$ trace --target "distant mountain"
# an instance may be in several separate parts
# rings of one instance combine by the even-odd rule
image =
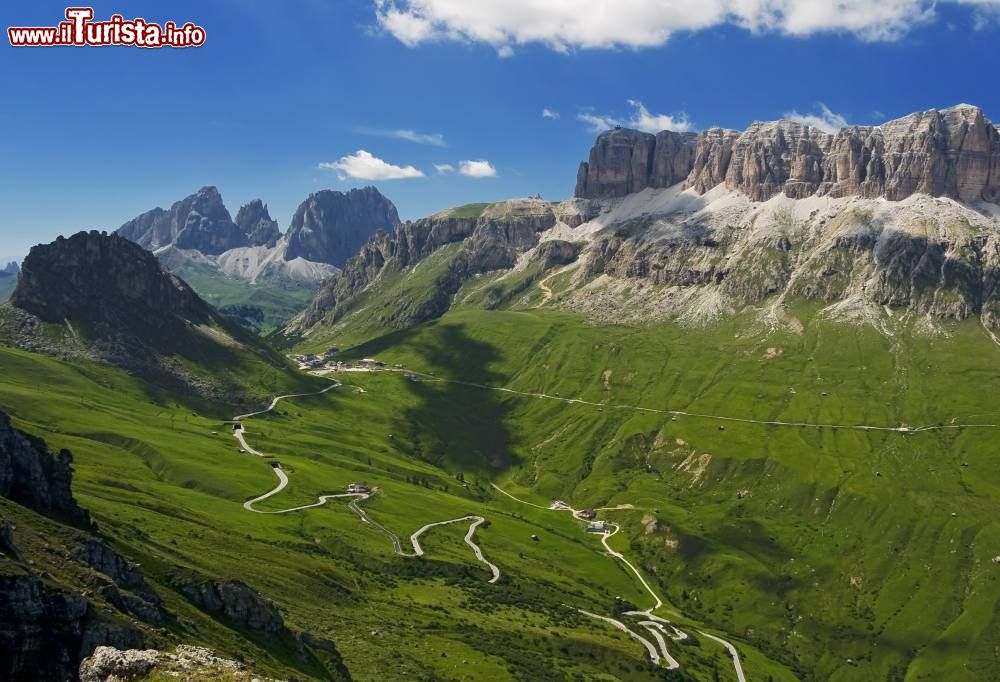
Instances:
[[[20,270],[18,263],[12,261],[5,266],[0,272],[0,276],[7,275],[16,275]]]
[[[171,245],[181,249],[196,250],[207,255],[218,255],[232,248],[250,245],[249,237],[233,221],[216,187],[203,187],[196,193],[173,204],[169,210],[155,208],[129,221],[119,228],[118,234],[152,251]]]
[[[744,131],[711,129],[699,134],[664,131],[656,135],[624,128],[601,133],[577,175],[576,198],[557,203],[521,200],[463,207],[399,226],[390,233],[376,235],[323,286],[312,305],[286,327],[286,334],[360,338],[430,320],[458,304],[492,307],[546,306],[576,311],[602,321],[640,323],[671,318],[692,326],[749,311],[768,325],[796,325],[789,308],[794,301],[807,301],[825,316],[873,326],[888,334],[900,324],[914,325],[923,333],[939,333],[943,322],[975,318],[1000,342],[1000,132],[975,106],[963,105],[921,112],[878,126],[850,126],[832,135],[793,121],[757,122]]]
[[[258,198],[241,207],[234,222],[215,187],[206,187],[173,205],[168,212],[157,207],[123,224],[116,233],[152,251],[168,269],[185,279],[207,300],[257,332],[270,331],[301,311],[312,297],[321,282],[337,272],[337,268],[376,231],[393,227],[399,221],[394,205],[373,187],[345,192],[322,191],[309,196],[297,210],[287,235],[282,235],[277,222],[270,215],[266,204]]]
[[[258,198],[240,208],[237,214],[236,223],[242,233],[246,235],[251,245],[273,248],[281,237],[281,233],[277,222],[273,220],[269,214],[267,206]]]
[[[324,190],[310,195],[296,210],[287,234],[288,245],[286,256],[289,260],[297,258],[326,263],[340,267],[377,231],[391,229],[400,222],[395,206],[375,188],[371,186],[346,192]]]
[[[204,395],[217,397],[237,393],[252,373],[246,368],[257,365],[286,370],[286,360],[200,298],[185,282],[165,270],[152,254],[120,236],[96,232],[84,232],[33,248],[24,261],[20,279],[8,303],[0,307],[0,336],[9,343],[29,350],[64,356],[81,356],[168,378],[188,385]]]

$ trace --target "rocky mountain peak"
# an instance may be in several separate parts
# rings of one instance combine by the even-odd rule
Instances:
[[[246,235],[251,245],[273,248],[281,237],[281,233],[278,224],[269,214],[267,205],[260,199],[254,199],[239,209],[235,221],[242,233]]]
[[[19,282],[9,300],[12,305],[47,322],[62,323],[66,320],[80,320],[119,328],[137,320],[152,329],[161,328],[172,318],[180,317],[195,323],[207,321],[212,309],[194,293],[187,284],[165,271],[151,253],[120,236],[92,231],[78,233],[68,238],[61,237],[51,244],[34,246],[24,261]]]
[[[288,241],[286,259],[303,258],[310,261],[325,263],[340,267],[364,245],[371,236],[380,230],[389,230],[400,222],[395,205],[374,187],[369,186],[362,189],[353,189],[347,192],[324,190],[312,194],[300,204],[293,217],[286,236]]]
[[[168,211],[157,207],[127,222],[118,229],[118,234],[150,250],[154,250],[171,245],[181,249],[197,250],[205,254],[217,255],[229,249],[249,245],[249,238],[233,221],[216,187],[206,186],[182,200],[174,203]]]
[[[16,275],[20,270],[19,266],[17,262],[12,261],[5,266],[1,271],[0,269],[0,274],[12,275]]]
[[[727,189],[741,191],[755,201],[764,201],[781,192],[794,199],[815,195],[879,197],[897,201],[916,193],[948,197],[967,203],[1000,201],[1000,132],[978,107],[962,104],[944,109],[918,112],[878,126],[848,126],[832,134],[792,121],[753,122],[743,133],[715,128],[696,134],[665,131],[655,135],[622,128],[599,135],[586,162],[580,165],[575,195],[584,198],[621,197],[650,187],[663,188],[679,182],[701,194],[724,182]]]

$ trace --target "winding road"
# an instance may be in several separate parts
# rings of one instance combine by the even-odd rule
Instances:
[[[267,515],[286,514],[324,506],[329,500],[350,499],[348,506],[366,524],[380,531],[390,539],[395,554],[405,557],[423,557],[424,550],[419,541],[420,536],[436,527],[469,521],[468,530],[464,538],[477,560],[489,568],[492,576],[488,583],[496,583],[502,575],[500,569],[487,559],[474,539],[475,532],[487,519],[476,514],[426,524],[409,536],[412,551],[406,551],[395,533],[369,516],[359,503],[370,498],[375,492],[340,493],[319,496],[315,503],[271,511],[260,511],[253,506],[280,493],[288,486],[289,478],[277,461],[271,461],[272,469],[279,481],[275,488],[243,503],[244,510]],[[663,606],[663,601],[638,569],[621,553],[611,548],[607,541],[620,531],[620,525],[612,523],[613,530],[604,530],[600,539],[608,555],[626,565],[654,601],[654,605],[644,611],[631,611],[624,614],[642,619],[636,622],[652,637],[653,641],[634,631],[621,620],[578,609],[579,613],[614,626],[642,644],[652,662],[671,670],[679,668],[680,664],[669,652],[666,636],[676,641],[687,639],[688,635],[669,622],[652,613]],[[411,370],[410,372],[433,380],[531,397],[556,400],[569,404],[579,404],[616,409],[626,409],[679,416],[686,416],[778,426],[827,426],[831,428],[917,432],[939,428],[960,428],[964,426],[994,427],[994,425],[953,425],[910,429],[895,427],[824,425],[793,422],[763,421],[626,405],[611,405],[538,393],[531,393],[470,382],[445,379]],[[282,400],[320,395],[343,385],[335,380],[328,387],[316,392],[276,396],[266,409],[233,417],[235,426],[233,434],[243,450],[251,455],[264,458],[268,456],[252,447],[247,441],[244,420],[273,411]],[[491,482],[493,488],[514,501],[540,509],[570,512],[576,518],[582,520],[581,511],[559,502],[547,507],[521,500]],[[737,649],[724,639],[699,630],[703,635],[725,647],[732,659],[738,682],[746,682]],[[631,504],[600,508],[609,511],[634,508]]]
[[[254,508],[255,504],[280,493],[289,484],[289,478],[277,461],[271,461],[272,468],[279,481],[276,487],[264,494],[244,502],[243,506],[245,510],[260,514],[273,515],[290,513],[323,506],[330,500],[347,498],[351,500],[348,505],[351,510],[358,515],[362,522],[370,525],[389,537],[395,554],[406,557],[417,557],[425,555],[419,540],[420,536],[434,527],[469,521],[468,529],[463,541],[469,546],[477,560],[485,565],[490,571],[492,576],[488,583],[496,583],[501,576],[500,568],[485,558],[481,548],[473,540],[476,531],[486,520],[483,516],[472,515],[426,524],[409,536],[413,552],[404,551],[398,537],[389,529],[373,519],[359,506],[359,502],[369,499],[374,493],[353,492],[323,495],[319,496],[315,503],[272,511],[262,511]],[[314,393],[292,394],[275,397],[266,409],[234,417],[232,421],[236,422],[233,434],[245,452],[258,457],[268,456],[254,448],[246,441],[246,432],[243,426],[243,420],[270,412],[284,399],[321,395],[343,384],[335,380],[330,386]]]
[[[633,631],[622,621],[583,610],[577,609],[582,614],[604,621],[625,632],[645,646],[652,662],[656,664],[664,662],[666,667],[671,670],[679,668],[680,664],[669,652],[664,634],[676,641],[686,640],[689,636],[668,621],[654,614],[653,611],[662,607],[663,601],[636,567],[621,553],[611,548],[607,540],[621,530],[619,524],[611,523],[613,530],[605,530],[601,535],[601,542],[607,553],[627,566],[654,601],[654,605],[646,610],[629,611],[622,614],[644,619],[637,622],[656,640],[656,645],[641,635]],[[491,482],[491,486],[500,493],[518,503],[549,511],[568,511],[575,519],[586,520],[577,509],[562,501],[556,501],[547,507],[520,499]],[[738,682],[746,682],[737,649],[729,642],[719,637],[702,632],[707,637],[723,645],[732,659]],[[621,504],[614,507],[604,507],[599,509],[611,511],[636,508],[630,504]],[[666,631],[669,626],[673,634]]]

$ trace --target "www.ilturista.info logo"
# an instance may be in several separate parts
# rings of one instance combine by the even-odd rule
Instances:
[[[88,46],[128,46],[148,48],[172,47],[177,48],[198,47],[205,43],[206,29],[189,22],[179,26],[170,20],[162,25],[149,22],[142,18],[127,20],[121,15],[113,14],[108,21],[93,21],[94,9],[89,7],[70,7],[65,10],[66,20],[53,27],[11,27],[7,29],[10,44],[15,47]]]

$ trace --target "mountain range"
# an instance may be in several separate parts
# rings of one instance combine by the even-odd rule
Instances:
[[[996,665],[1000,530],[997,526],[996,351],[1000,339],[1000,131],[975,107],[962,105],[830,134],[789,120],[689,133],[613,129],[600,134],[579,170],[574,196],[561,201],[526,198],[456,207],[401,223],[393,205],[375,189],[310,194],[283,234],[260,199],[231,216],[214,187],[137,217],[113,233],[83,232],[32,248],[0,313],[0,642],[11,655],[0,662],[0,678],[65,680],[122,652],[98,650],[209,645],[241,667],[280,679],[503,679],[754,680],[989,679]],[[260,299],[227,306],[219,298],[289,292],[295,280],[296,304],[270,309],[276,332],[262,337],[244,328]]]
[[[234,221],[216,187],[205,187],[172,205],[168,211],[157,207],[128,221],[116,233],[153,252],[168,269],[185,277],[204,297],[251,328],[265,331],[302,308],[324,278],[328,278],[377,230],[392,228],[399,221],[395,206],[373,187],[340,192],[325,190],[310,195],[299,206],[285,235],[259,198],[241,206]]]
[[[285,328],[288,335],[332,334],[360,316],[372,330],[400,328],[431,319],[463,301],[498,305],[497,291],[510,299],[559,273],[559,292],[545,291],[543,305],[578,311],[600,320],[639,322],[669,318],[696,325],[752,309],[764,324],[796,324],[784,310],[793,299],[814,302],[827,316],[864,322],[885,330],[904,317],[932,334],[941,320],[977,318],[991,334],[1000,330],[1000,207],[1000,133],[976,106],[961,105],[918,113],[875,127],[852,126],[831,134],[789,120],[753,124],[742,132],[713,128],[698,134],[614,129],[601,134],[578,171],[575,198],[563,201],[519,200],[447,211],[373,237],[322,289],[308,309]],[[437,273],[427,283],[430,292],[418,298],[399,296],[399,283],[410,277],[417,263],[437,253]],[[490,282],[462,289],[465,283],[484,276]]]

